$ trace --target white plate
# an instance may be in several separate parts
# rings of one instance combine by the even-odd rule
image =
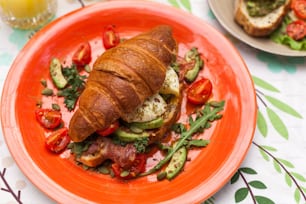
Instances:
[[[260,50],[275,54],[286,56],[306,56],[306,51],[298,51],[290,49],[288,46],[284,45],[278,44],[274,42],[268,38],[258,38],[252,37],[246,34],[243,30],[234,20],[234,0],[208,0],[209,5],[212,11],[222,26],[230,33],[238,39],[251,46]]]

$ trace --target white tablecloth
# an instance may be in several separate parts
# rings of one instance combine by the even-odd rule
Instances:
[[[249,152],[237,173],[239,177],[236,182],[229,181],[223,188],[206,203],[225,204],[237,203],[246,204],[254,203],[267,204],[271,203],[282,204],[306,204],[306,123],[305,119],[306,113],[306,57],[286,57],[274,55],[257,50],[243,43],[229,35],[221,26],[210,10],[206,0],[157,0],[159,2],[176,6],[199,17],[208,22],[230,39],[240,52],[246,63],[254,79],[258,103],[258,109],[262,116],[261,120],[257,124],[255,136]],[[1,133],[0,135],[0,171],[1,175],[0,184],[0,204],[22,203],[41,204],[54,203],[54,201],[45,195],[30,182],[20,170],[11,156]],[[2,90],[6,76],[14,59],[34,32],[15,30],[0,22],[0,89]],[[80,2],[75,0],[60,0],[56,17],[59,17],[82,6]],[[85,6],[98,1],[84,1]],[[269,117],[268,110],[273,111],[274,115]],[[273,104],[271,97],[275,99]]]

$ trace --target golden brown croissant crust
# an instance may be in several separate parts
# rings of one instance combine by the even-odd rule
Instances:
[[[85,89],[80,97],[79,104],[79,108],[74,114],[69,125],[69,134],[72,140],[76,142],[82,141],[94,132],[105,128],[119,118],[123,118],[130,113],[146,99],[159,91],[164,81],[167,68],[169,64],[175,60],[177,51],[177,45],[172,35],[172,29],[168,26],[158,26],[147,32],[134,37],[123,42],[117,46],[104,52],[96,61],[90,74]]]

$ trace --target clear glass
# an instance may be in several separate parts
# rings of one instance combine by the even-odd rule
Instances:
[[[0,11],[1,19],[6,23],[11,26],[15,28],[22,29],[32,29],[37,28],[47,23],[55,14],[57,10],[57,0],[0,0]]]

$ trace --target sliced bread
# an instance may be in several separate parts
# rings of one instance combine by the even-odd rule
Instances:
[[[287,13],[290,9],[290,4],[291,0],[286,0],[285,4],[272,11],[272,12],[264,16],[258,17],[251,17],[248,13],[246,2],[245,0],[235,0],[235,9],[234,13],[235,21],[243,28],[246,33],[252,36],[258,37],[262,37],[270,35],[281,23],[283,19]]]

